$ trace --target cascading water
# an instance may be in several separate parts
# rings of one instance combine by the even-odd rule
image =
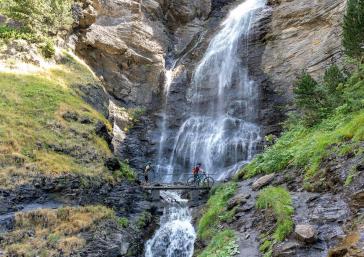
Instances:
[[[164,197],[169,204],[164,210],[164,212],[160,222],[161,226],[152,239],[147,242],[146,245],[145,257],[190,257],[193,255],[194,243],[196,236],[194,228],[191,222],[191,216],[187,205],[187,200],[181,199],[177,193],[171,192],[169,193],[164,193]]]
[[[254,122],[257,115],[257,107],[258,91],[254,81],[250,80],[248,74],[248,59],[238,56],[239,48],[244,47],[243,51],[247,56],[248,50],[247,46],[249,33],[256,12],[265,6],[267,0],[247,0],[231,11],[228,17],[222,24],[220,31],[213,38],[202,60],[197,67],[194,73],[191,90],[188,94],[191,106],[191,112],[180,128],[175,137],[173,149],[169,158],[165,158],[164,146],[167,136],[168,119],[167,110],[169,92],[172,81],[171,77],[167,77],[165,92],[166,99],[162,124],[162,130],[158,158],[158,169],[169,173],[187,169],[200,161],[208,171],[218,174],[217,178],[222,178],[228,176],[239,167],[251,159],[260,140],[260,129]],[[168,205],[165,209],[161,221],[161,226],[152,239],[147,242],[145,257],[192,257],[193,249],[196,234],[191,223],[191,216],[186,204],[177,194],[173,193]],[[167,75],[171,76],[174,70],[169,70]],[[164,181],[172,180],[168,175]],[[163,178],[163,174],[159,174],[161,178]]]
[[[230,12],[227,18],[222,24],[220,31],[213,38],[203,58],[195,70],[192,81],[192,87],[188,93],[191,109],[190,113],[175,136],[173,149],[169,154],[169,158],[163,160],[159,159],[159,166],[164,166],[167,173],[174,173],[176,178],[182,177],[175,173],[188,170],[199,161],[208,172],[216,174],[216,178],[221,179],[228,176],[251,159],[255,153],[257,146],[260,141],[260,128],[254,123],[257,116],[257,105],[259,92],[256,83],[248,78],[248,58],[239,56],[239,52],[243,52],[244,56],[248,56],[248,40],[252,23],[256,12],[265,6],[267,0],[247,0]],[[160,154],[164,157],[167,153]],[[167,180],[171,181],[172,177]]]

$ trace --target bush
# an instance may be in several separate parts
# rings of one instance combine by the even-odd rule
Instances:
[[[326,71],[321,85],[308,74],[304,72],[295,83],[294,92],[295,103],[298,111],[301,115],[301,119],[305,125],[312,126],[328,116],[336,108],[341,105],[343,101],[342,94],[342,90],[341,86],[346,82],[347,78],[337,65],[331,65]]]
[[[24,28],[37,35],[42,36],[56,36],[60,30],[66,30],[70,28],[72,21],[71,6],[73,2],[72,0],[3,0],[0,5],[0,11],[8,17],[20,22],[23,24]]]
[[[123,228],[124,228],[128,227],[129,223],[129,220],[125,217],[121,217],[119,218],[118,219],[118,224]]]
[[[364,0],[348,0],[346,13],[344,17],[343,28],[343,44],[345,51],[346,55],[355,59],[362,61],[364,50],[363,46],[364,42]]]
[[[118,175],[122,178],[127,179],[132,181],[136,179],[136,174],[135,172],[129,165],[126,161],[120,163],[121,166],[120,171],[120,175]]]
[[[32,42],[36,42],[37,40],[35,36],[27,30],[25,29],[17,29],[9,27],[5,25],[1,25],[0,28],[0,38],[3,39],[7,40],[16,39],[23,39]]]
[[[54,43],[50,40],[48,39],[42,46],[41,48],[42,54],[45,58],[50,58],[54,57],[55,53],[55,48]]]

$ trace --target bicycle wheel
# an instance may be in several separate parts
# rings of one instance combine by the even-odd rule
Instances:
[[[212,187],[215,182],[213,178],[208,176],[204,178],[202,182],[202,186],[207,187]]]
[[[189,177],[187,181],[187,185],[190,186],[196,185],[195,184],[195,178],[193,177]]]

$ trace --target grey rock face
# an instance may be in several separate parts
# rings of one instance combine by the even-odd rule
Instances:
[[[287,99],[292,99],[292,88],[294,80],[304,69],[315,77],[322,75],[327,66],[340,61],[342,57],[341,40],[341,25],[346,1],[338,0],[321,0],[317,1],[305,0],[283,0],[279,1],[272,1],[272,20],[268,27],[269,31],[265,38],[266,42],[266,47],[263,55],[262,64],[262,68],[269,77],[275,91],[282,92]]]
[[[316,234],[315,228],[313,226],[305,224],[297,224],[295,228],[295,233],[297,237],[298,240],[308,243],[310,243],[314,242]]]
[[[258,179],[253,183],[252,188],[254,190],[258,190],[267,185],[274,179],[275,175],[276,174],[268,174],[270,175],[266,175]]]

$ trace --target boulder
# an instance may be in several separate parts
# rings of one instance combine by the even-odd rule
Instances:
[[[252,188],[254,190],[258,190],[267,185],[272,181],[275,176],[275,174],[268,174],[270,175],[266,175],[260,178],[253,183]]]
[[[358,208],[364,208],[364,189],[362,190],[360,190],[354,193],[351,198],[351,204],[354,206]]]
[[[299,240],[306,243],[312,243],[315,241],[316,237],[316,231],[314,227],[310,225],[302,224],[298,224],[300,225],[296,225],[295,230],[295,234],[298,240]]]
[[[235,207],[240,206],[245,204],[247,200],[250,196],[251,195],[242,193],[235,196],[231,199],[228,202],[227,206],[227,210],[231,210]]]
[[[279,244],[274,247],[273,252],[273,256],[276,257],[289,257],[293,256],[296,252],[296,249],[300,247],[300,244],[296,241],[288,241]]]

